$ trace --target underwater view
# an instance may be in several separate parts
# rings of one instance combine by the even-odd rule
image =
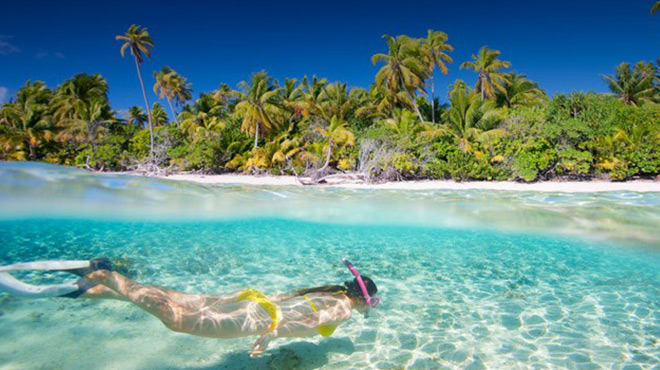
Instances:
[[[132,304],[118,301],[50,298],[27,300],[0,293],[0,369],[85,368],[112,369],[307,369],[380,368],[384,369],[505,368],[654,369],[660,363],[660,193],[613,192],[568,194],[534,192],[346,189],[339,187],[205,185],[124,175],[96,174],[51,164],[0,162],[0,265],[41,260],[87,260],[106,255],[134,280],[190,293],[223,294],[254,287],[267,295],[327,284],[339,284],[353,277],[340,261],[344,256],[377,284],[382,303],[366,318],[356,313],[330,337],[276,338],[263,356],[251,359],[248,352],[256,337],[218,340],[176,333]],[[13,275],[32,284],[54,284],[73,278],[60,272],[24,271]]]

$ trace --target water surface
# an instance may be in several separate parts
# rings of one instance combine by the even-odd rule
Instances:
[[[331,337],[274,341],[265,357],[250,360],[246,351],[255,339],[217,340],[172,333],[153,318],[124,302],[55,299],[26,301],[0,294],[0,368],[181,368],[399,368],[654,368],[660,364],[660,219],[660,193],[630,193],[566,194],[489,191],[398,191],[284,187],[211,186],[111,175],[94,175],[81,171],[45,165],[0,163],[0,263],[46,259],[86,259],[103,255],[128,261],[137,281],[194,293],[222,293],[253,287],[270,294],[313,285],[341,282],[351,277],[338,261],[345,255],[378,284],[383,302],[368,319],[357,315]],[[26,272],[19,276],[34,283],[61,281],[63,275]]]

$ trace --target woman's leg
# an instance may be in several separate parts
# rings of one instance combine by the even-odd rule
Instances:
[[[174,331],[203,336],[221,338],[237,337],[246,335],[263,334],[269,327],[271,320],[270,315],[255,302],[247,301],[237,301],[240,292],[223,296],[189,295],[162,287],[143,285],[129,279],[119,273],[106,270],[97,270],[84,277],[108,288],[118,295],[124,300],[132,302],[145,311],[161,320],[167,327]],[[85,298],[102,298],[96,294],[102,295],[107,294],[109,299],[117,299],[100,287],[98,291],[90,290],[81,296]]]

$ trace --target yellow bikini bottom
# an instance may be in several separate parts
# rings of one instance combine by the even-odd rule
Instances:
[[[321,325],[317,327],[317,330],[320,335],[324,337],[329,337],[333,334],[336,329],[338,325]],[[303,298],[309,303],[312,308],[314,312],[317,312],[318,310],[316,306],[313,302],[307,295],[303,295]]]
[[[271,332],[277,328],[279,322],[279,318],[277,312],[277,308],[276,304],[263,294],[259,291],[254,289],[244,289],[238,297],[238,301],[249,300],[253,301],[257,303],[268,312],[272,319],[272,322],[267,332]]]

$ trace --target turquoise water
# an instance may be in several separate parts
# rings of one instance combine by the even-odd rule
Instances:
[[[395,191],[284,187],[207,186],[113,175],[98,175],[54,166],[6,163],[0,165],[0,264],[41,259],[86,259],[104,255],[126,261],[136,280],[192,293],[225,293],[252,286],[268,293],[343,281],[351,277],[339,261],[345,255],[378,284],[383,303],[366,319],[357,314],[330,338],[286,339],[275,340],[265,356],[251,360],[246,353],[255,338],[221,340],[193,337],[168,331],[160,322],[124,302],[53,299],[26,301],[0,294],[0,369],[67,368],[139,369],[366,368],[655,368],[660,362],[660,193],[551,194],[486,191]],[[61,281],[63,275],[26,272],[19,276],[34,283]]]

